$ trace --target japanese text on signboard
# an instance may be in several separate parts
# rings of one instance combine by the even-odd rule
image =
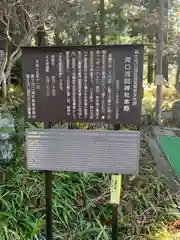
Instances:
[[[123,45],[121,46],[104,46],[92,47],[88,46],[80,47],[67,47],[23,48],[23,76],[25,81],[26,91],[27,119],[37,121],[54,121],[58,122],[62,121],[107,122],[117,122],[138,124],[140,122],[141,100],[142,77],[143,67],[143,45]]]

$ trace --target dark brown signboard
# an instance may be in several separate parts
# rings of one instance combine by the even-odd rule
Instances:
[[[143,53],[144,49],[143,45],[109,45],[105,46],[74,46],[52,47],[43,47],[39,48],[31,47],[26,47],[22,48],[22,60],[23,76],[25,84],[26,108],[26,120],[30,121],[57,122],[109,122],[114,123],[137,124],[141,123],[141,100],[143,72]]]

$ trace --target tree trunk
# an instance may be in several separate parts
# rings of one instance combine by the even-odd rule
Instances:
[[[46,33],[44,27],[45,26],[42,26],[38,28],[35,38],[36,40],[36,45],[39,46],[46,46],[47,44],[46,37]]]
[[[168,57],[167,56],[163,56],[163,76],[166,80],[168,83]]]
[[[63,42],[61,38],[59,37],[59,33],[57,29],[55,31],[54,41],[56,46],[62,46],[63,44]]]
[[[176,80],[176,90],[178,88],[179,90],[179,83],[180,69],[180,52],[178,52],[178,56],[177,65]]]
[[[96,45],[96,41],[97,43],[96,38],[96,27],[97,26],[93,25],[91,31],[91,39],[92,45]]]
[[[2,93],[4,98],[8,97],[7,96],[7,83],[6,79],[5,74],[3,74],[2,85]]]
[[[153,65],[154,61],[153,51],[152,47],[150,47],[148,55],[148,83],[151,84],[153,83],[154,67]],[[148,38],[149,43],[152,44],[154,37],[154,33],[149,32],[147,36]]]
[[[164,8],[164,4],[165,0],[160,0],[158,1],[159,7],[158,12],[159,22],[158,39],[156,51],[156,83],[157,87],[156,96],[156,122],[159,124],[161,120],[161,112],[162,94],[163,76],[163,65],[164,47],[164,26],[165,18],[164,20],[165,15]]]
[[[154,58],[152,53],[149,53],[148,58],[148,83],[151,84],[153,83],[153,76],[154,72],[153,61]]]
[[[3,48],[4,53],[4,57],[2,65],[0,68],[0,83],[2,86],[2,95],[5,99],[7,96],[7,85],[6,87],[7,83],[5,74],[5,70],[8,59],[8,44],[6,41],[4,44],[4,50]]]
[[[104,0],[100,0],[100,40],[101,44],[104,44],[105,36],[105,4]]]

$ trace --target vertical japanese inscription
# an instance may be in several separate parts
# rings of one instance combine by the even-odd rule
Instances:
[[[35,65],[36,73],[35,75],[36,79],[36,90],[40,90],[40,74],[39,70],[40,64],[39,66],[39,61],[37,58],[35,61]]]
[[[56,77],[55,76],[51,76],[51,80],[52,90],[51,88],[52,96],[55,97],[56,95]]]
[[[31,89],[31,110],[32,118],[35,119],[36,119],[36,105],[35,90],[35,75],[33,74],[30,75]]]
[[[112,82],[113,78],[112,80],[113,72],[113,64],[112,53],[109,53],[108,56],[108,70],[107,89],[108,87],[107,91],[108,89],[107,93],[108,91],[107,102],[107,116],[108,120],[112,119]]]
[[[124,102],[123,111],[126,112],[130,112],[130,99],[131,83],[131,63],[132,59],[131,56],[127,56],[125,57],[124,66]]]
[[[63,57],[63,53],[59,53],[58,60],[58,67],[59,81],[59,87],[60,91],[63,91],[64,89],[63,76],[64,78],[64,70]]]
[[[55,55],[53,53],[50,58],[51,62],[51,66],[54,67],[55,65]]]
[[[82,51],[78,51],[78,115],[79,121],[82,117]]]
[[[50,79],[49,75],[50,65],[49,56],[50,55],[46,54],[45,61],[45,72],[46,74],[45,79],[46,93],[46,97],[50,97]]]
[[[76,53],[74,50],[71,55],[72,65],[72,109],[73,119],[76,119],[76,110],[77,106],[76,97],[76,68],[77,62]]]
[[[115,109],[115,119],[118,120],[120,116],[120,103],[119,105],[120,99],[120,80],[117,79],[116,82],[116,89],[115,87],[116,90],[116,94],[115,92],[116,100],[115,98],[116,103],[114,104],[116,104]]]
[[[100,118],[100,93],[101,77],[101,53],[98,49],[96,52],[95,65],[95,82],[96,86],[95,95],[95,110],[96,120],[99,120]]]
[[[52,68],[51,73],[52,71],[51,80],[51,96],[54,97],[56,96],[56,83],[55,68],[55,55],[53,54],[51,54],[50,58],[51,70]]]
[[[88,117],[88,69],[89,71],[88,66],[88,53],[86,50],[84,53],[84,118],[87,119]]]
[[[68,50],[66,53],[66,94],[67,98],[66,101],[67,99],[66,104],[66,112],[67,116],[70,116],[71,114],[71,91],[70,76],[70,53]]]
[[[90,120],[93,120],[94,118],[94,98],[93,100],[94,94],[93,86],[94,84],[94,51],[91,50],[90,53],[90,62],[89,71],[90,87],[90,92],[89,96],[90,108]]]
[[[26,80],[25,78],[26,82],[26,88],[27,102],[27,114],[29,119],[33,118],[32,117],[31,101],[31,87],[30,78],[30,74],[26,74]]]
[[[106,102],[104,101],[106,101],[105,97],[106,99],[106,89],[105,91],[106,87],[106,60],[107,54],[106,50],[103,50],[102,53],[102,69],[101,84],[101,119],[103,120],[105,119],[106,109]]]
[[[134,52],[134,67],[133,82],[133,99],[132,104],[133,106],[137,106],[137,94],[138,88],[137,90],[138,82],[138,72],[139,58],[138,60],[139,56],[139,52],[140,51],[136,50]]]

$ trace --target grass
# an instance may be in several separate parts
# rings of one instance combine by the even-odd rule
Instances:
[[[158,177],[156,173],[156,167],[142,134],[141,142],[140,174],[137,176],[123,176],[121,196],[121,203],[119,207],[119,225],[118,240],[173,240],[180,239],[178,235],[180,231],[180,197],[178,197],[167,189],[162,178]],[[110,197],[110,193],[109,189],[110,183],[110,174],[70,173],[66,172],[54,172],[53,191],[53,223],[54,239],[61,240],[102,240],[111,239],[112,208],[109,203]],[[45,218],[44,173],[29,171],[24,167],[25,163],[23,150],[17,147],[14,160],[10,166],[0,169],[0,240],[45,240]],[[22,113],[18,112],[20,117],[16,124],[17,133],[21,133],[14,139],[21,145],[23,137],[20,135],[24,128],[24,123],[22,117]],[[14,100],[7,103],[8,107],[14,108]],[[145,92],[144,104],[149,98]],[[19,96],[14,98],[18,104]],[[6,107],[3,102],[2,107]]]
[[[92,239],[103,240],[110,239],[111,223],[112,214],[109,202],[110,197],[109,193],[110,175],[106,174],[74,173],[66,173],[59,172],[54,173],[53,190],[53,201],[54,239],[75,240],[94,240]],[[168,231],[168,227],[172,221],[180,219],[180,211],[176,196],[173,196],[165,187],[162,180],[156,175],[155,168],[152,158],[143,139],[141,140],[141,162],[140,175],[136,176],[124,176],[123,181],[121,201],[119,209],[119,228],[118,239],[129,240],[158,240],[167,239],[162,234],[170,234],[172,240],[177,238],[173,238],[173,234],[178,234],[176,227]],[[43,239],[45,226],[45,216],[44,173],[31,172],[24,168],[24,158],[22,154],[21,161],[17,161],[11,166],[5,169],[1,169],[0,202],[0,240],[22,240]]]

